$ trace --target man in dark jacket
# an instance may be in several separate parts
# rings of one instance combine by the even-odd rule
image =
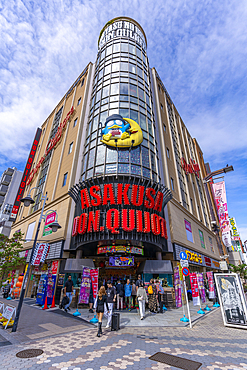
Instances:
[[[71,278],[71,274],[70,276],[69,274],[68,279],[65,284],[64,291],[64,295],[66,295],[69,299],[69,303],[65,306],[64,311],[67,312],[68,308],[70,311],[70,307],[69,307],[71,303],[72,299],[73,291],[73,282]]]
[[[123,303],[124,289],[123,285],[120,281],[119,279],[117,282],[116,288],[117,298],[117,310],[119,310],[119,303],[120,301],[121,310],[123,310]]]
[[[112,285],[111,281],[108,281],[107,284],[107,299],[108,309],[109,309],[108,311],[106,306],[105,309],[104,314],[107,318],[107,323],[106,328],[109,328],[111,323],[112,315],[113,311],[113,307],[116,300],[116,288],[112,286]]]

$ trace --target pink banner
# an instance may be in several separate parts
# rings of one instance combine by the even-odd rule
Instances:
[[[227,247],[231,247],[231,242],[230,225],[228,212],[226,196],[225,183],[224,181],[218,183],[212,184],[213,193],[214,193],[215,202],[217,210],[220,226],[220,227],[222,234],[222,240],[225,246]]]
[[[215,290],[214,283],[213,272],[208,272],[207,273],[206,272],[208,281],[209,293],[209,297],[210,299],[214,299],[215,297]]]
[[[196,273],[192,273],[188,276],[190,276],[191,289],[192,291],[193,305],[198,305],[200,304],[199,295],[199,291],[197,279],[197,275]]]
[[[178,266],[174,268],[174,281],[175,295],[176,307],[181,307],[182,305],[182,301],[181,286],[179,270],[179,268]]]
[[[90,272],[92,286],[93,292],[93,296],[95,300],[97,295],[98,289],[98,269],[91,269]]]
[[[84,267],[83,270],[82,276],[81,287],[79,297],[79,302],[77,303],[83,303],[87,304],[89,303],[90,287],[90,280],[91,282],[90,273],[90,268],[88,268]]]
[[[202,273],[198,273],[198,283],[200,295],[202,303],[205,303],[206,302],[206,298],[204,284],[203,274]]]

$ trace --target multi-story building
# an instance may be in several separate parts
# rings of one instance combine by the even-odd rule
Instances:
[[[99,267],[101,279],[135,277],[140,271],[146,281],[153,277],[165,277],[172,286],[173,264],[177,264],[181,250],[187,252],[191,270],[204,271],[208,268],[218,269],[219,253],[215,235],[212,230],[208,202],[205,194],[196,146],[175,107],[155,69],[150,69],[147,54],[147,40],[142,28],[135,20],[125,17],[120,17],[108,22],[100,33],[96,62],[88,65],[43,124],[41,137],[28,180],[24,196],[34,187],[35,204],[29,209],[20,208],[13,231],[21,229],[27,240],[25,247],[30,250],[37,225],[41,210],[41,195],[47,193],[48,197],[44,212],[57,212],[59,224],[63,227],[56,233],[45,232],[49,225],[45,225],[38,239],[51,245],[46,261],[61,260],[59,274],[71,273],[75,287],[83,266]],[[35,292],[42,270],[36,267],[34,282],[28,291]]]
[[[22,172],[13,167],[8,169],[4,171],[0,179],[0,233],[6,236],[10,235],[12,223],[11,218],[11,214],[17,193],[21,180]]]

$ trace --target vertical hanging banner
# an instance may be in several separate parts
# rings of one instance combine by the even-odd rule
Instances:
[[[202,304],[206,302],[206,298],[204,284],[203,274],[202,273],[198,273],[198,282],[199,290]]]
[[[220,227],[222,234],[222,240],[225,246],[230,248],[231,246],[231,240],[230,227],[228,211],[227,204],[226,196],[225,183],[224,181],[218,183],[212,184],[212,187],[214,196],[220,225]]]
[[[98,269],[92,269],[90,270],[91,284],[92,282],[93,296],[95,300],[97,295],[98,289]]]
[[[36,245],[35,249],[31,263],[31,265],[38,266],[42,261],[42,263],[44,262],[46,257],[49,250],[49,244],[47,243],[36,243]]]
[[[174,279],[175,295],[176,307],[181,307],[182,305],[181,287],[180,277],[179,270],[179,266],[178,266],[174,268]]]
[[[188,276],[190,276],[190,280],[192,293],[193,303],[194,306],[199,305],[200,305],[199,290],[197,281],[197,277],[196,273],[192,273]]]
[[[213,272],[207,272],[208,285],[209,289],[209,299],[214,299],[216,295],[215,293],[214,280],[213,276]]]
[[[20,206],[20,201],[23,196],[26,185],[27,180],[29,176],[34,159],[37,149],[39,141],[41,136],[42,130],[38,127],[29,155],[23,175],[17,194],[13,207],[11,215],[11,218],[15,219],[17,216],[18,211]]]
[[[78,304],[79,303],[83,303],[87,304],[89,303],[90,287],[90,268],[84,267],[83,269],[81,285]]]

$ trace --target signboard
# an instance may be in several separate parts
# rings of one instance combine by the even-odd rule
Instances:
[[[30,172],[32,165],[37,149],[40,138],[42,131],[40,128],[38,128],[30,151],[29,155],[23,175],[17,194],[12,210],[11,214],[11,218],[16,218],[20,205],[20,201],[23,197],[24,192]]]
[[[52,275],[56,275],[57,273],[59,261],[57,260],[55,261],[53,261],[52,264]]]
[[[208,282],[209,292],[209,299],[214,299],[215,297],[215,289],[214,284],[213,271],[212,273],[211,271],[206,273],[207,275]]]
[[[97,295],[98,289],[98,269],[91,269],[90,272],[91,281],[93,292],[93,296],[95,300]]]
[[[189,265],[188,260],[180,260],[180,263],[181,267],[188,267]]]
[[[201,244],[201,247],[205,249],[205,245],[203,233],[202,231],[198,229],[199,233],[200,240]]]
[[[37,243],[35,249],[32,260],[31,264],[35,266],[39,266],[40,263],[45,261],[45,259],[49,249],[49,244],[47,243]]]
[[[184,252],[180,252],[179,256],[181,260],[187,260],[188,257],[186,253]]]
[[[178,266],[174,268],[174,283],[175,295],[176,307],[181,307],[182,305],[182,301],[181,286],[180,275],[179,271],[179,267]]]
[[[220,269],[224,271],[224,270],[228,270],[227,262],[225,261],[221,261],[219,262],[220,264]]]
[[[219,261],[215,260],[200,253],[184,247],[177,244],[174,244],[174,258],[176,261],[180,261],[181,257],[180,258],[180,253],[183,252],[187,255],[189,264],[197,265],[206,267],[211,267],[215,269],[219,269],[220,268]]]
[[[188,174],[192,174],[194,173],[199,179],[199,174],[200,170],[199,166],[194,160],[190,159],[189,162],[190,162],[188,165],[186,161],[182,156],[181,161],[181,165],[183,169],[188,176]]]
[[[229,217],[231,232],[232,230],[232,236],[234,240],[239,240],[240,238],[240,237],[236,223],[236,221],[234,217],[230,218]]]
[[[97,252],[97,254],[114,253],[128,253],[142,255],[144,254],[144,252],[142,248],[131,246],[120,246],[116,245],[118,246],[108,246],[98,247]]]
[[[45,224],[43,232],[43,236],[45,236],[51,234],[52,234],[52,228],[48,225],[50,225],[55,222],[56,216],[56,212],[51,212],[53,213],[49,213],[46,217]]]
[[[190,280],[192,293],[193,303],[194,307],[196,305],[200,305],[199,290],[197,278],[197,274],[196,273],[192,273],[188,276],[190,276]]]
[[[123,257],[119,256],[121,257],[109,257],[109,266],[118,267],[134,266],[134,257]]]
[[[90,287],[90,279],[91,281],[90,274],[90,268],[84,267],[83,270],[82,275],[81,286],[80,290],[79,299],[78,303],[83,303],[87,304],[89,303]]]
[[[220,227],[222,234],[222,240],[225,246],[229,248],[231,247],[231,240],[230,227],[226,196],[225,183],[224,181],[213,184],[212,183],[212,187],[215,200],[220,226]]]
[[[16,314],[16,307],[12,306],[8,306],[10,305],[6,306],[3,312],[2,317],[3,319],[4,317],[7,321],[5,326],[5,330],[7,328],[8,324],[11,319],[13,320],[13,315]]]
[[[247,309],[246,300],[244,296],[243,290],[239,275],[234,273],[228,274],[221,273],[219,274],[215,274],[215,280],[218,294],[220,302],[222,315],[225,326],[239,327],[247,329]]]
[[[190,222],[185,219],[184,220],[185,226],[187,238],[187,240],[193,243],[194,242],[193,239],[191,224]]]
[[[188,276],[190,273],[189,268],[185,267],[182,268],[182,273],[184,276]]]

